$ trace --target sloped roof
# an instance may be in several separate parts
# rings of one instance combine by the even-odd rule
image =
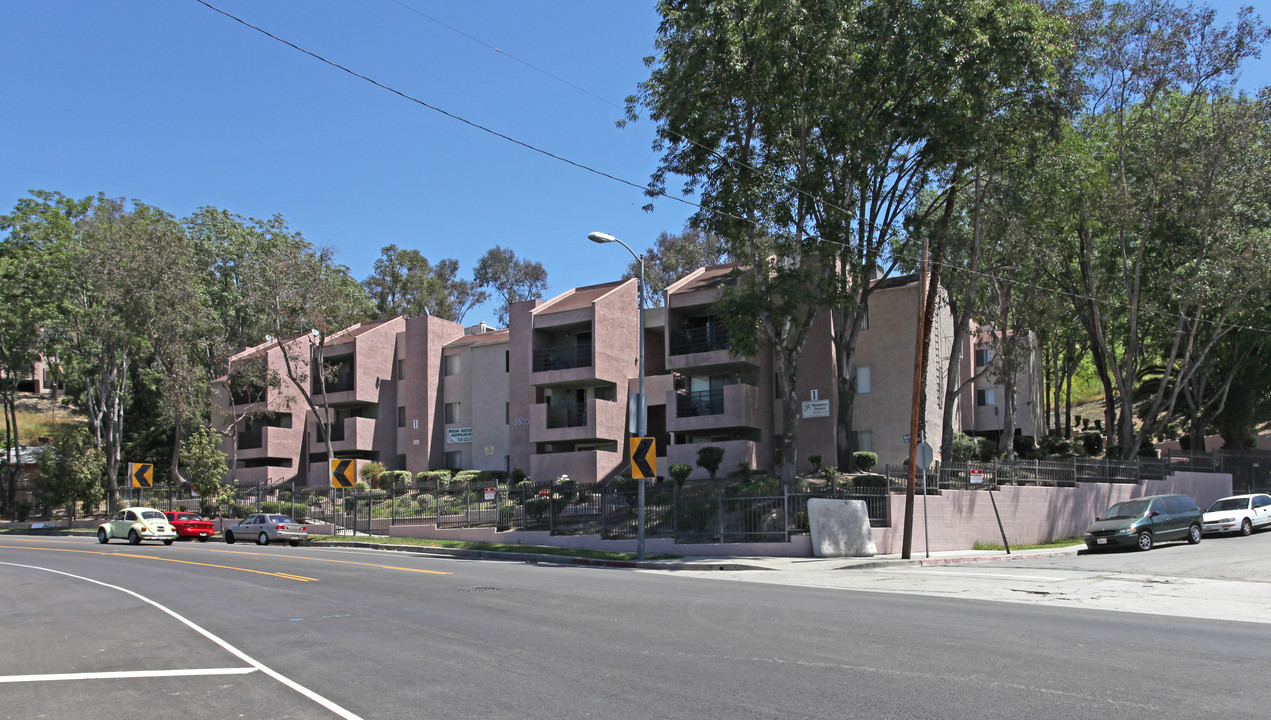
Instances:
[[[569,311],[589,307],[598,299],[620,286],[630,281],[630,278],[617,281],[576,288],[572,291],[560,296],[533,310],[533,314],[537,315]]]
[[[505,329],[490,332],[478,333],[463,336],[444,345],[445,348],[486,344],[493,344],[501,342],[507,342],[509,339],[509,331]]]

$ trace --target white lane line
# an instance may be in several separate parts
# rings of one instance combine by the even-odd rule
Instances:
[[[49,681],[139,678],[178,677],[220,675],[237,675],[258,672],[256,667],[238,667],[234,668],[222,668],[124,671],[20,675],[0,676],[0,683],[44,682]]]
[[[360,717],[262,664],[220,638],[170,609],[146,597],[128,589],[93,579],[43,567],[4,562],[0,564],[58,574],[116,590],[136,598],[162,611],[205,637],[251,666],[346,720],[362,720]]]

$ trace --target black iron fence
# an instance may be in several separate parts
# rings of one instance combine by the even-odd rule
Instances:
[[[967,489],[1006,485],[1070,486],[1083,482],[1138,484],[1146,480],[1160,480],[1172,473],[1182,471],[1209,472],[1228,472],[1239,468],[1225,453],[1201,455],[1168,454],[1160,458],[1138,458],[1126,461],[1077,457],[1051,460],[998,460],[991,462],[963,462],[937,463],[925,474],[928,490]],[[893,490],[902,491],[908,479],[908,467],[888,465],[882,470]],[[1233,484],[1239,492],[1240,485],[1233,474]]]

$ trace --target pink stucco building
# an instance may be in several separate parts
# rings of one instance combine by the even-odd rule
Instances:
[[[551,299],[513,303],[507,329],[461,325],[434,317],[394,318],[355,325],[326,338],[323,353],[329,377],[324,393],[310,368],[304,369],[316,413],[286,378],[283,348],[294,358],[315,358],[311,335],[251,348],[233,357],[232,364],[263,363],[283,381],[253,393],[220,391],[223,422],[237,422],[238,434],[226,444],[235,457],[231,477],[241,483],[329,485],[325,431],[330,433],[332,456],[414,473],[437,468],[519,471],[539,480],[567,475],[584,483],[628,473],[627,440],[634,432],[634,396],[637,390],[640,320],[635,279],[574,288]],[[656,439],[659,474],[677,462],[694,466],[694,478],[706,473],[695,466],[698,449],[708,446],[724,447],[723,473],[742,465],[771,470],[782,427],[770,350],[734,358],[726,329],[712,309],[722,288],[733,281],[733,266],[717,265],[698,269],[667,288],[661,307],[646,310],[644,321],[647,434]],[[857,449],[877,452],[881,463],[899,464],[907,457],[919,294],[916,276],[882,280],[870,296],[868,317],[857,344],[853,431]],[[810,471],[812,455],[834,462],[837,401],[832,320],[826,315],[815,320],[800,365],[799,470]],[[938,390],[952,341],[952,317],[940,302],[932,333],[924,418],[928,437],[939,437],[942,414]],[[977,424],[966,412],[953,414],[958,427]]]

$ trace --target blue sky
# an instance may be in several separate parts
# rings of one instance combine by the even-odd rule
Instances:
[[[617,279],[631,258],[620,247],[596,245],[585,240],[591,230],[609,231],[640,252],[662,232],[679,231],[693,208],[662,198],[648,214],[641,191],[526,149],[425,108],[298,52],[191,0],[1,0],[0,34],[0,212],[6,212],[30,189],[57,190],[76,198],[97,193],[137,199],[182,217],[207,204],[255,218],[281,214],[313,243],[336,247],[338,260],[363,280],[385,244],[417,249],[431,260],[454,257],[467,277],[481,254],[498,243],[543,264],[549,272],[548,297],[575,286]],[[291,42],[415,98],[544,150],[642,186],[658,162],[648,121],[616,129],[624,99],[648,73],[641,60],[651,53],[658,20],[652,0],[466,0],[207,0],[212,4]],[[1246,69],[1244,86],[1271,84],[1271,61],[1266,57]],[[490,305],[469,312],[464,322],[494,321]],[[1218,2],[1220,18],[1230,18],[1239,2]]]

